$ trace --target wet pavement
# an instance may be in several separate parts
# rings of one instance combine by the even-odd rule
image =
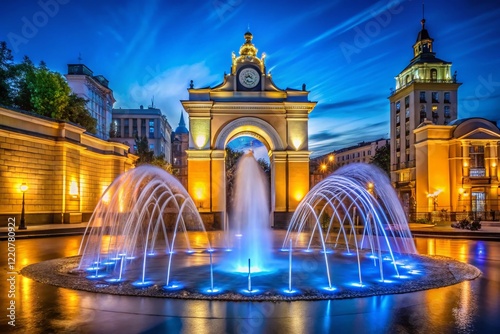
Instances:
[[[0,304],[5,314],[0,324],[1,333],[173,333],[388,333],[496,333],[500,331],[500,242],[495,241],[452,238],[416,237],[415,241],[419,253],[448,256],[477,266],[483,273],[478,279],[443,288],[411,293],[329,301],[305,301],[270,303],[199,301],[105,295],[59,288],[39,283],[20,275],[9,274],[6,240],[0,243],[2,257],[0,263],[5,277],[0,282]],[[15,241],[16,269],[45,260],[76,255],[80,244],[81,236],[61,236],[46,238],[19,239]],[[15,330],[7,324],[8,307],[11,300],[15,300]],[[15,284],[15,298],[9,298],[10,283],[6,279],[13,276]]]

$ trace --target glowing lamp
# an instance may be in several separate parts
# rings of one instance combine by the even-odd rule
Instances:
[[[294,198],[299,202],[302,200],[303,196],[302,192],[298,191],[295,194]]]
[[[195,143],[198,148],[199,149],[203,148],[206,142],[206,137],[203,135],[198,135],[195,140]]]
[[[78,185],[76,181],[71,181],[70,185],[69,194],[70,195],[72,199],[77,199],[79,194],[78,189]]]
[[[300,138],[296,137],[292,139],[292,143],[296,150],[300,150],[299,149],[302,143],[302,140]]]
[[[26,183],[22,183],[19,188],[19,190],[23,193],[27,191],[28,189],[28,187]]]
[[[331,162],[333,162],[334,158],[333,155],[329,155],[328,160]]]

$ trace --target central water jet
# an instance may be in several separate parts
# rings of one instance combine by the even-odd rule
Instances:
[[[255,158],[251,149],[239,159],[236,168],[234,195],[234,199],[229,222],[229,239],[232,244],[233,250],[232,254],[226,264],[228,270],[244,273],[248,271],[248,259],[251,259],[251,272],[254,273],[270,270],[270,265],[272,250],[272,238],[270,228],[270,219],[268,182],[264,172]]]

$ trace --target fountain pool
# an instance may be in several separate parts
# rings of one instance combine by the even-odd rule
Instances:
[[[402,208],[388,179],[379,169],[366,164],[350,165],[340,169],[314,187],[302,200],[292,218],[287,231],[272,231],[270,225],[269,198],[265,176],[251,153],[245,155],[238,161],[234,207],[226,231],[206,231],[195,204],[181,184],[171,175],[156,167],[140,166],[123,174],[113,182],[102,197],[89,223],[77,257],[56,260],[45,264],[51,269],[36,270],[35,280],[41,272],[45,282],[80,289],[118,294],[159,296],[177,298],[235,300],[286,300],[346,298],[413,291],[452,284],[479,276],[477,268],[448,259],[418,256]],[[28,275],[33,272],[31,266],[23,271]]]

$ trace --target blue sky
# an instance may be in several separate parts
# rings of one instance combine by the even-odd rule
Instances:
[[[43,59],[51,69],[66,73],[68,63],[78,63],[79,59],[97,74],[102,74],[108,79],[117,101],[115,107],[131,108],[150,104],[153,95],[156,107],[162,108],[173,128],[177,126],[181,109],[179,100],[186,99],[189,81],[194,80],[195,87],[214,86],[221,82],[225,71],[229,72],[232,51],[238,52],[248,25],[253,34],[256,47],[267,54],[266,65],[278,87],[300,89],[304,82],[310,92],[310,99],[319,103],[311,114],[309,125],[310,148],[315,156],[358,143],[389,136],[389,103],[387,98],[395,85],[394,78],[412,59],[412,46],[421,27],[422,2],[415,0],[352,1],[340,0],[322,1],[200,0],[172,1],[147,0],[143,1],[6,0],[1,3],[0,40],[6,40],[17,62],[26,54],[36,63]],[[458,81],[464,83],[459,90],[459,118],[478,116],[500,121],[500,7],[496,0],[473,1],[469,0],[436,0],[425,2],[426,26],[434,42],[437,57],[453,63],[452,71],[458,71]]]

